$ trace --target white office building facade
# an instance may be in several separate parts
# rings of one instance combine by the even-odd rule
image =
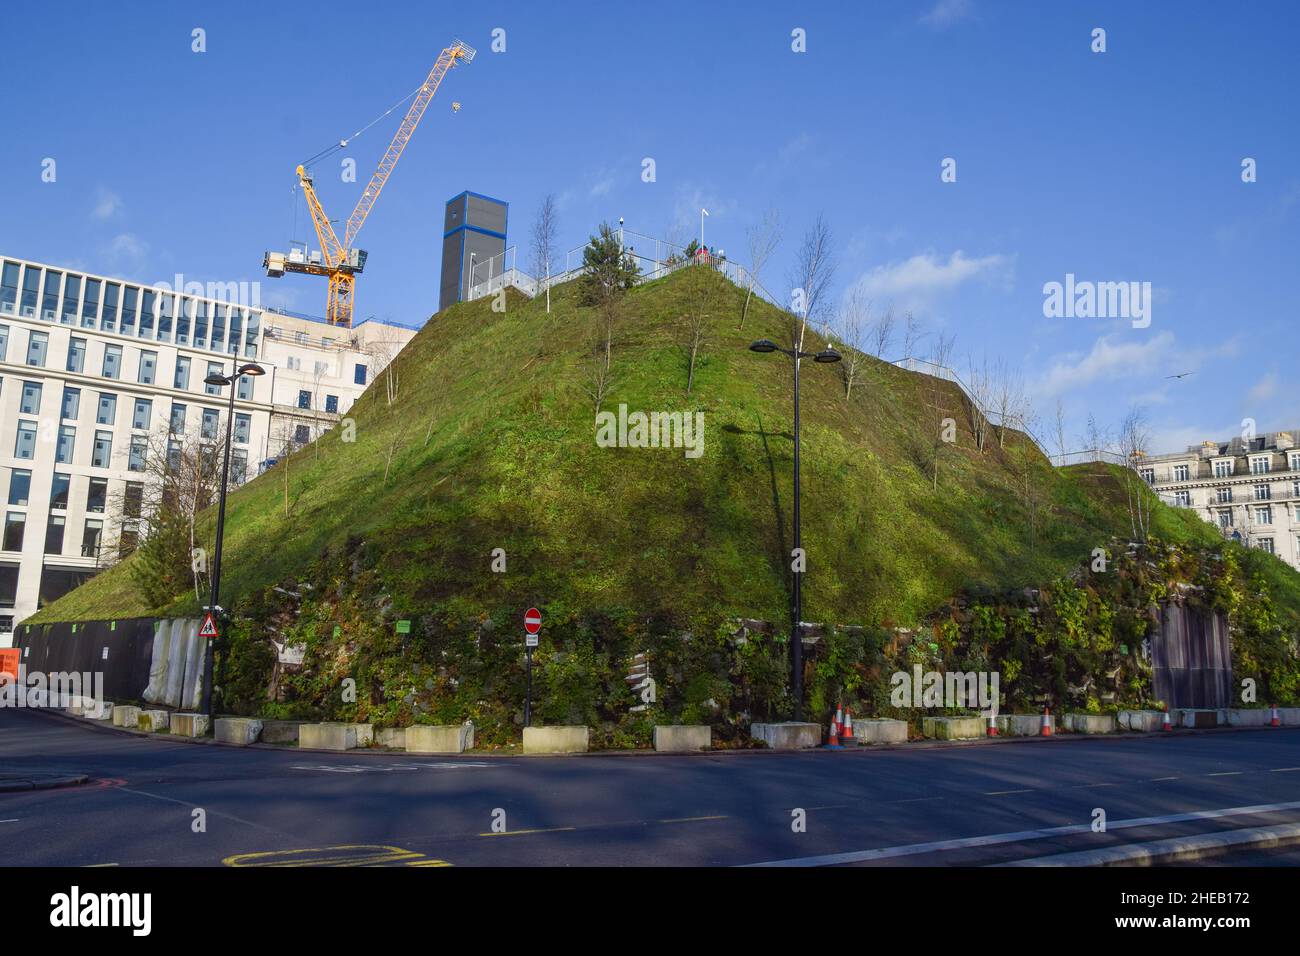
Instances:
[[[190,294],[162,285],[153,286],[0,255],[0,577],[0,646],[8,646],[13,628],[26,617],[113,561],[143,532],[131,503],[143,499],[148,455],[188,440],[219,445],[223,441],[229,393],[203,382],[212,373],[230,376],[241,363],[257,362],[267,373],[237,382],[232,427],[231,481],[237,484],[254,475],[286,447],[305,444],[342,419],[368,384],[415,334],[415,329],[371,320],[345,330],[311,317],[263,309],[255,303]]]
[[[1296,441],[1300,431],[1282,431],[1222,442],[1206,441],[1181,453],[1146,456],[1136,464],[1139,474],[1160,493],[1167,503],[1192,509],[1217,527],[1224,536],[1273,553],[1300,570],[1300,448]]]

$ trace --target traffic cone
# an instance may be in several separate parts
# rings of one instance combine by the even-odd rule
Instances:
[[[1167,703],[1164,708],[1162,722],[1162,731],[1171,731],[1172,729],[1171,719]]]
[[[1047,737],[1053,734],[1050,710],[1050,706],[1045,705],[1041,719],[1040,730],[1040,736]]]
[[[1279,711],[1276,703],[1271,705],[1270,724],[1271,727],[1277,727],[1281,726]]]
[[[841,735],[844,745],[849,746],[856,742],[852,725],[851,709],[845,708],[845,720],[841,730]]]
[[[986,735],[989,737],[994,737],[998,736],[998,732],[995,715],[990,714],[987,719]]]
[[[828,738],[825,747],[833,749],[840,749],[839,734],[839,717],[838,712],[835,718],[833,716],[828,734]]]

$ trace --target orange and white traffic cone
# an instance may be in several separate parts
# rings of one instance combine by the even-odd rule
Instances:
[[[998,736],[998,732],[996,720],[996,715],[990,714],[987,718],[986,736],[990,737],[994,737]]]
[[[841,729],[841,735],[842,741],[845,746],[849,746],[856,742],[852,725],[851,709],[845,708],[845,718],[844,723]]]
[[[1276,703],[1271,705],[1270,724],[1271,727],[1277,727],[1281,726],[1280,715]]]
[[[1163,713],[1162,724],[1162,731],[1171,731],[1172,727],[1171,718],[1168,705],[1165,705]]]
[[[825,747],[838,749],[840,747],[839,736],[839,714],[832,718],[828,734],[828,738]]]
[[[1050,706],[1045,705],[1041,719],[1040,730],[1040,736],[1046,737],[1053,735],[1052,723],[1050,711]]]

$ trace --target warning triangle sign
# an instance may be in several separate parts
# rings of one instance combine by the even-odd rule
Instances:
[[[200,637],[209,638],[216,638],[218,635],[217,627],[212,613],[208,612],[205,617],[198,632]]]

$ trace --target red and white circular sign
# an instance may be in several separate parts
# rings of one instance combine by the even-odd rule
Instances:
[[[542,618],[539,610],[534,607],[530,607],[526,612],[524,620],[525,629],[530,634],[537,634],[540,630]]]

